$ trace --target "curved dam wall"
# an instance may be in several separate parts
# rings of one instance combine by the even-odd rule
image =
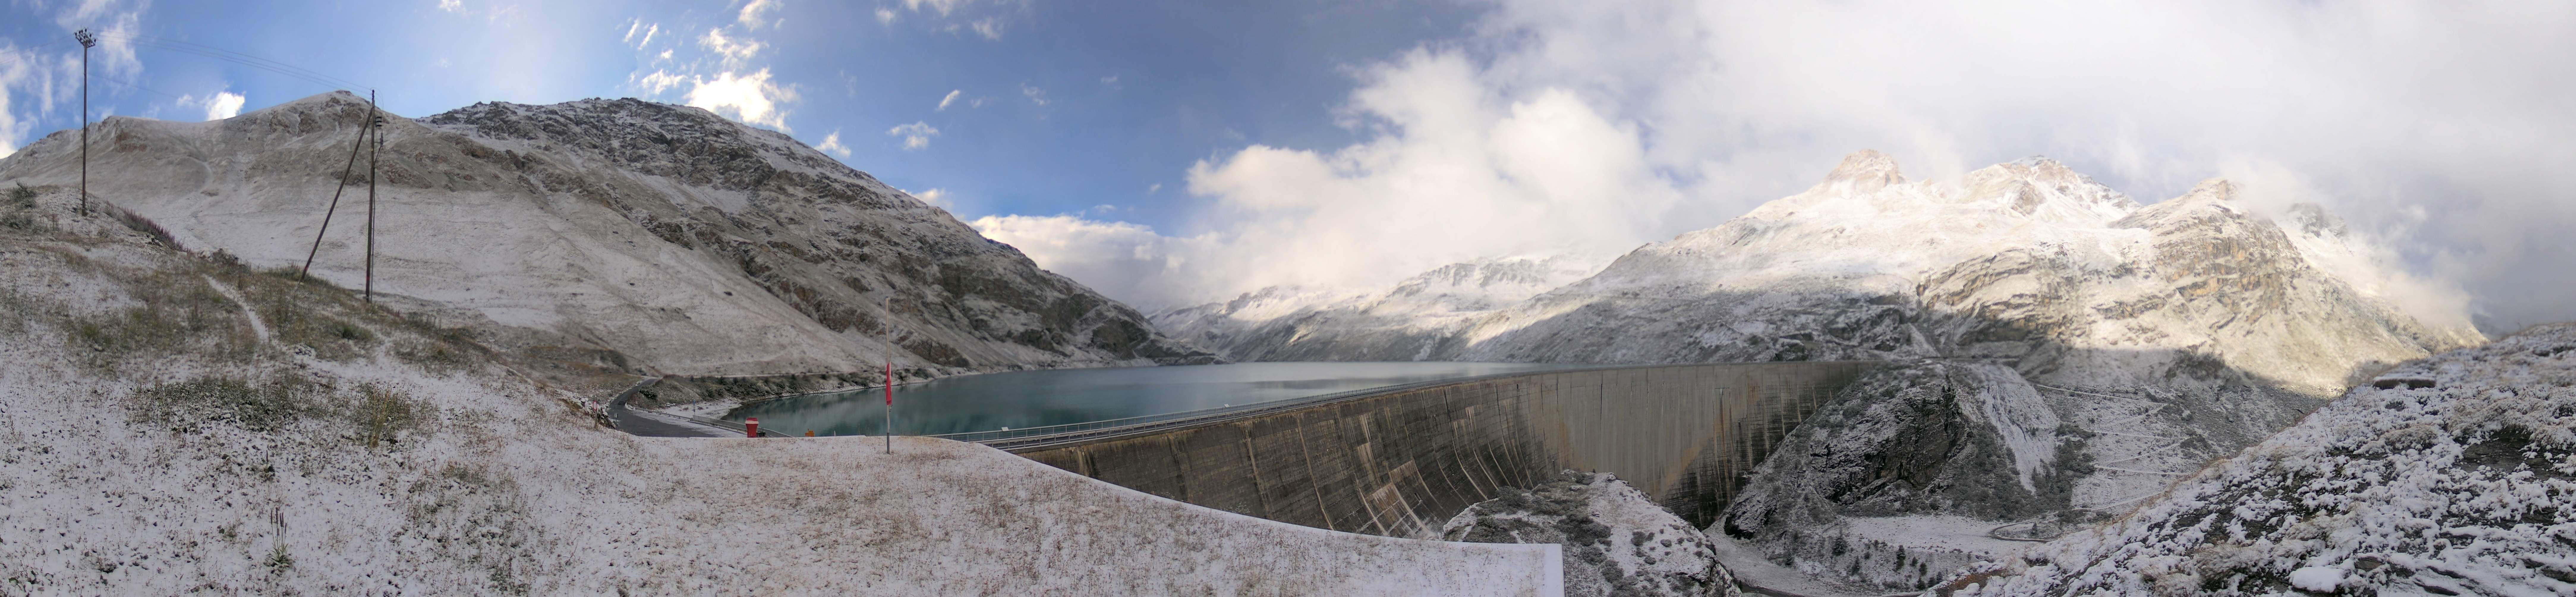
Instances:
[[[1786,434],[1838,391],[1879,362],[1784,362],[1645,366],[1516,374],[1352,396],[1281,411],[1254,413],[1145,430],[1022,444],[1004,449],[1056,467],[1164,497],[1263,518],[1328,529],[1395,536],[1428,536],[1465,507],[1496,496],[1499,487],[1531,487],[1563,469],[1613,472],[1695,525],[1705,526],[1727,506],[1748,475]]]

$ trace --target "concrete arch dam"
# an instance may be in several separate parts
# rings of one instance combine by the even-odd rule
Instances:
[[[1528,488],[1565,469],[1613,472],[1695,525],[1705,526],[1722,512],[1752,471],[1791,430],[1841,389],[1881,362],[1780,362],[1642,366],[1511,374],[1395,387],[1153,424],[985,442],[1042,463],[1156,495],[1267,519],[1327,529],[1395,536],[1431,536],[1449,518],[1507,486]]]

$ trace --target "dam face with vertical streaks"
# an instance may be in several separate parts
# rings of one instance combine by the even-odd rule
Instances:
[[[1695,525],[1706,526],[1722,512],[1752,471],[1792,429],[1844,387],[1880,362],[1778,362],[1639,366],[1511,374],[1361,392],[1270,408],[1121,428],[985,442],[1062,469],[1167,498],[1268,519],[1328,529],[1394,536],[1432,536],[1449,517],[1507,487],[1530,487],[1563,469],[1612,472]]]

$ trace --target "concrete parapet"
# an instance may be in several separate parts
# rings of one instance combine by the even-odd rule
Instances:
[[[1396,536],[1431,536],[1450,516],[1508,486],[1528,487],[1565,468],[1615,473],[1695,525],[1706,526],[1729,503],[1751,472],[1795,426],[1877,362],[1783,362],[1645,366],[1526,373],[1344,397],[1291,410],[1259,412],[1135,434],[1104,434],[1097,440],[1058,442],[1011,450],[1027,458],[1122,486],[1194,504],[1275,520],[1328,529]]]

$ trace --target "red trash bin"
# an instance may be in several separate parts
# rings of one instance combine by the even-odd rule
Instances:
[[[756,417],[746,418],[745,426],[746,430],[746,436],[750,438],[755,438],[759,437],[758,427],[759,423]]]

